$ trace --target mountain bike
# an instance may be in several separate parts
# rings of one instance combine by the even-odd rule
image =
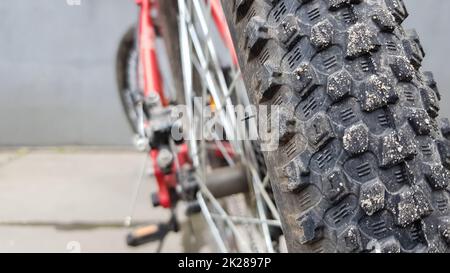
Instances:
[[[448,252],[450,241],[449,180],[450,158],[450,122],[438,117],[440,94],[432,74],[421,70],[424,52],[416,32],[403,30],[401,23],[409,16],[402,0],[228,0],[221,3],[217,0],[135,0],[140,9],[139,22],[125,36],[119,49],[117,71],[120,95],[140,147],[149,153],[159,189],[152,197],[152,204],[173,210],[181,199],[188,215],[201,213],[219,252],[433,252]],[[180,229],[174,212],[169,222],[136,230],[127,238],[130,245],[140,245]]]

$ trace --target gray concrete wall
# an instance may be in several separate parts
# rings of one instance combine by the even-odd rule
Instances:
[[[121,109],[115,85],[114,72],[114,58],[118,41],[127,28],[135,19],[136,11],[132,0],[81,0],[82,6],[68,6],[66,0],[1,0],[0,8],[0,145],[71,145],[75,144],[96,145],[122,145],[130,143],[130,132]],[[444,98],[442,116],[450,117],[450,98],[445,91],[450,88],[449,62],[450,42],[450,0],[405,0],[411,15],[405,24],[418,30],[427,53],[425,68],[434,72]]]
[[[117,94],[115,82],[114,59],[119,40],[128,27],[135,21],[136,11],[133,0],[82,0],[80,6],[69,6],[65,0],[1,0],[0,8],[0,145],[70,145],[74,144],[103,145],[121,145],[130,143],[131,134],[123,114]]]
[[[423,70],[428,70],[433,72],[442,96],[441,107],[441,116],[450,118],[450,54],[450,1],[446,0],[404,0],[407,6],[410,16],[405,22],[405,27],[410,28],[415,28],[419,34],[421,42],[426,52],[426,56],[423,65]]]

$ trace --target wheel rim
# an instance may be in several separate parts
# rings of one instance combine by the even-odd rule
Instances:
[[[245,162],[250,183],[250,196],[237,195],[228,197],[224,200],[217,200],[209,191],[204,182],[208,168],[206,153],[206,142],[203,137],[199,142],[191,134],[189,145],[200,188],[197,198],[203,214],[220,251],[225,252],[275,252],[269,226],[280,227],[280,219],[276,207],[267,190],[268,176],[261,179],[253,145],[249,140],[238,141],[228,140],[234,152],[238,154],[241,162]],[[203,98],[211,96],[217,109],[216,113],[227,135],[241,134],[234,111],[223,111],[233,106],[232,98],[233,94],[239,103],[246,106],[249,102],[240,72],[237,68],[230,69],[227,76],[221,67],[215,45],[212,39],[211,21],[208,4],[198,0],[178,0],[180,19],[180,41],[183,46],[182,55],[183,78],[187,109],[191,114],[196,108],[201,114],[204,107],[210,107],[202,101],[196,104],[191,98],[200,93]],[[196,72],[202,77],[201,93],[194,91],[192,78]],[[189,127],[194,129],[196,124],[203,124],[201,118],[189,115]],[[237,163],[230,156],[225,158],[228,165],[232,166]],[[216,138],[215,143],[220,147],[221,138]],[[225,79],[228,75],[232,80],[229,84]],[[246,204],[250,200],[253,204]],[[247,207],[241,207],[244,203]],[[244,196],[245,202],[241,201]]]

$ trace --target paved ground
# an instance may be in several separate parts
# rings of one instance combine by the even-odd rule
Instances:
[[[79,250],[86,252],[104,251],[109,252],[132,252],[137,251],[154,252],[158,244],[153,244],[137,249],[128,248],[123,241],[128,230],[121,225],[128,212],[133,190],[143,164],[144,155],[133,151],[123,150],[82,150],[66,149],[29,150],[25,149],[0,151],[0,252],[21,252],[25,251],[42,252],[67,252]],[[134,215],[136,221],[155,222],[168,218],[168,211],[151,207],[148,196],[155,187],[154,181],[148,178],[140,191]],[[188,233],[172,234],[167,238],[162,250],[164,252],[205,251],[205,248],[199,249]],[[196,222],[196,230],[201,229],[202,221]]]

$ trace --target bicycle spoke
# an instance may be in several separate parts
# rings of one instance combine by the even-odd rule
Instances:
[[[249,140],[245,140],[245,128],[241,126],[242,119],[238,124],[231,95],[236,94],[239,101],[243,101],[248,105],[248,98],[241,98],[246,92],[239,69],[230,69],[226,75],[220,64],[215,45],[211,35],[210,23],[212,19],[210,15],[209,0],[205,3],[201,0],[178,0],[179,10],[180,37],[182,58],[183,83],[188,114],[189,132],[190,141],[189,145],[190,153],[193,159],[196,177],[200,188],[197,197],[202,212],[214,238],[222,252],[228,251],[226,242],[230,231],[239,250],[246,252],[251,250],[259,252],[258,248],[268,252],[274,252],[272,240],[269,230],[269,226],[280,227],[279,215],[265,188],[257,170],[257,165],[252,145]],[[236,165],[234,156],[239,156],[238,160],[245,163],[250,183],[252,206],[248,207],[246,203],[233,202],[237,196],[227,197],[223,204],[213,196],[205,184],[207,172],[210,168],[208,157],[211,141],[206,141],[203,135],[203,127],[200,131],[200,140],[195,137],[198,129],[196,125],[205,123],[203,113],[204,107],[209,107],[206,99],[210,95],[213,100],[214,106],[214,112],[227,137],[233,151],[233,156],[217,133],[213,132],[212,137],[215,149],[219,150],[229,167]],[[200,77],[202,85],[198,91],[194,89],[194,76]],[[254,240],[258,235],[261,243],[258,247]],[[192,99],[200,93],[203,99],[199,100]],[[269,211],[271,216],[274,220],[268,219]],[[231,82],[227,83],[226,77],[230,78]],[[240,209],[238,204],[246,207]],[[242,194],[239,198],[247,198]]]
[[[201,209],[207,223],[211,230],[211,232],[219,248],[222,253],[227,253],[228,251],[222,238],[220,234],[220,232],[213,220],[211,214],[210,214],[205,201],[203,198],[202,194],[199,192],[197,195],[197,199],[199,203]]]
[[[239,216],[228,216],[230,220],[237,224],[252,224],[257,225],[266,224],[270,226],[279,227],[281,227],[281,223],[279,221],[275,220],[265,219],[267,220],[262,220],[258,218],[245,217]],[[222,216],[217,214],[211,213],[212,218],[216,219],[225,220],[227,220]]]
[[[226,81],[222,70],[219,63],[214,44],[211,37],[209,29],[209,25],[204,15],[206,14],[210,14],[210,12],[205,12],[205,8],[201,6],[205,3],[198,0],[193,0],[194,8],[196,12],[197,17],[199,20],[200,26],[206,39],[206,45],[209,51],[209,55],[214,66],[220,85],[220,89],[225,97],[228,91]],[[232,102],[230,98],[226,99],[226,106],[232,106]],[[232,125],[235,125],[234,115],[230,115]]]
[[[179,23],[179,27],[180,43],[185,45],[181,47],[181,58],[183,77],[183,85],[185,94],[185,100],[187,109],[187,113],[189,124],[194,129],[195,123],[193,119],[193,110],[192,103],[191,99],[193,95],[193,78],[191,58],[191,44],[189,41],[187,27],[185,23],[186,16],[186,12],[184,0],[178,0],[179,10],[180,16]],[[190,130],[190,144],[191,157],[192,158],[194,167],[196,167],[199,165],[199,161],[197,153],[197,144],[195,139],[194,130]]]
[[[269,253],[273,253],[274,251],[270,234],[268,226],[266,222],[267,218],[264,209],[262,202],[261,197],[260,189],[256,188],[255,189],[255,196],[258,213],[262,221],[261,225],[263,232],[267,250]],[[257,182],[253,178],[254,186]]]
[[[229,215],[226,212],[222,207],[218,201],[212,194],[207,187],[203,182],[200,182],[201,192],[206,196],[213,206],[219,213],[221,215],[224,217],[226,222],[236,237],[238,242],[242,244],[244,243],[247,244],[245,241],[241,236],[238,231],[236,226],[235,225],[230,219]],[[247,245],[246,248],[249,249],[251,248]]]
[[[253,165],[252,167],[249,167],[257,181],[255,184],[259,189],[268,207],[273,215],[275,219],[280,220],[280,217],[275,205],[265,189],[262,185],[261,180],[260,182],[259,175],[255,172],[258,172],[254,169]]]

